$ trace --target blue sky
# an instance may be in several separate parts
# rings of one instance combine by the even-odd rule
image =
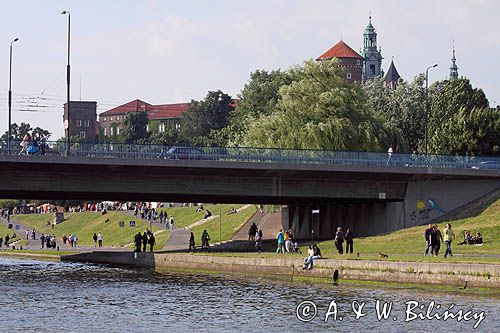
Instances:
[[[71,36],[72,100],[97,100],[99,113],[136,98],[152,103],[174,103],[203,98],[209,90],[220,89],[236,97],[248,80],[250,72],[259,69],[284,69],[320,55],[341,38],[357,51],[362,45],[362,34],[371,12],[384,58],[383,66],[386,71],[393,56],[401,77],[411,79],[434,62],[440,65],[429,73],[431,82],[448,77],[452,44],[455,39],[459,75],[468,77],[474,85],[483,88],[491,103],[500,104],[500,66],[497,58],[500,53],[500,30],[498,24],[500,1],[488,0],[442,0],[438,1],[374,0],[335,1],[331,0],[304,1],[268,0],[238,1],[223,0],[143,1],[36,1],[18,0],[4,3],[0,16],[0,46],[5,50],[0,53],[0,127],[2,134],[7,128],[7,107],[9,44],[16,36],[21,39],[14,44],[13,79],[13,123],[24,121],[51,130],[54,139],[63,136],[62,109],[66,92],[65,74],[66,60],[67,17],[59,14],[64,9],[71,11]],[[44,108],[27,107],[29,99],[39,97]],[[20,111],[37,108],[37,112]]]

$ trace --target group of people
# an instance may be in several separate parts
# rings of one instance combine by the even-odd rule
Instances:
[[[34,134],[33,136],[28,132],[27,132],[20,143],[21,149],[18,155],[32,155],[40,153],[43,155],[45,154],[46,146],[44,138],[38,133]]]
[[[304,264],[302,268],[303,269],[311,270],[313,268],[313,264],[314,260],[321,259],[322,257],[321,252],[319,248],[316,244],[312,244],[314,245],[309,245],[308,250],[308,255],[304,260]]]
[[[156,240],[154,234],[148,229],[146,229],[146,230],[142,235],[140,231],[135,235],[134,239],[134,243],[135,247],[134,252],[147,252],[147,245],[149,244],[150,248],[150,252],[153,252],[154,247],[156,244]]]
[[[31,238],[32,240],[36,240],[36,230],[34,229],[31,230],[31,232],[28,228],[26,231],[26,240],[29,240]]]
[[[346,242],[345,252],[346,254],[351,253],[352,255],[353,251],[353,234],[350,228],[346,229],[345,233],[343,232],[342,227],[338,227],[335,235],[334,242],[335,247],[340,255],[344,253],[343,243]]]
[[[72,247],[77,247],[78,242],[78,238],[76,234],[72,234],[70,233],[67,237],[65,234],[62,236],[62,240],[64,245],[69,245]]]
[[[263,239],[263,234],[262,230],[259,230],[256,224],[252,223],[253,224],[249,227],[248,234],[249,238],[249,242],[254,243],[255,248],[256,248],[259,253],[262,251]]]
[[[101,232],[97,233],[99,234],[94,233],[92,238],[94,243],[94,247],[102,247],[103,243],[103,236]]]
[[[203,230],[201,237],[201,245],[202,243],[201,249],[208,249],[209,247],[210,237],[207,231],[205,230]],[[189,242],[189,252],[194,251],[196,250],[196,246],[194,233],[192,232],[191,231]]]
[[[9,243],[13,240],[11,239],[15,239],[17,236],[14,232],[12,235],[8,234],[5,235],[5,239],[3,239],[1,233],[0,236],[0,248],[2,248],[2,245],[6,245],[4,246],[9,247]]]
[[[289,253],[299,253],[300,249],[297,242],[296,241],[294,233],[292,229],[288,229],[285,233],[281,227],[277,235],[277,248],[276,253],[278,254],[282,253],[280,254]]]
[[[479,245],[483,244],[483,238],[480,232],[478,231],[477,231],[475,236],[472,236],[472,234],[470,230],[464,230],[463,233],[463,242],[458,245]]]
[[[439,229],[437,224],[429,224],[427,228],[424,233],[424,237],[426,242],[426,246],[424,256],[428,255],[430,249],[430,254],[437,257],[439,253],[441,245],[441,242],[445,241],[446,249],[444,256],[445,257],[454,255],[452,253],[451,245],[455,238],[455,234],[452,228],[450,223],[447,223],[442,233]]]
[[[45,234],[42,233],[40,237],[41,247],[42,250],[45,246],[48,249],[56,249],[56,247],[57,247],[55,234],[50,235],[50,234],[45,235]]]

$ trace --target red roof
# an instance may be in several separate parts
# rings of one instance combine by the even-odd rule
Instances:
[[[149,119],[175,118],[179,118],[185,112],[189,109],[190,103],[163,104],[161,105],[152,105],[143,101],[137,99],[99,114],[100,117],[104,116],[123,115],[130,112],[135,112],[146,111]]]
[[[102,113],[98,116],[105,116],[118,115],[125,114],[129,112],[131,112],[146,111],[147,107],[152,105],[138,99],[135,100],[127,103],[109,110]]]
[[[327,51],[318,57],[316,60],[322,60],[334,58],[346,58],[365,59],[345,43],[341,40]]]
[[[152,105],[147,108],[148,118],[151,119],[174,118],[179,118],[184,112],[188,111],[189,107],[190,107],[190,103],[179,103],[175,104]]]

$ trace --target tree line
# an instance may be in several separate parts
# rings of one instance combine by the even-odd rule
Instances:
[[[500,155],[500,112],[489,107],[489,103],[482,89],[473,87],[468,79],[444,80],[433,83],[426,92],[424,75],[418,75],[411,81],[400,80],[394,88],[387,87],[381,77],[362,83],[349,83],[344,80],[345,74],[336,59],[318,62],[310,60],[286,70],[257,70],[253,72],[239,95],[235,99],[220,90],[209,92],[202,101],[192,100],[189,108],[176,126],[167,127],[161,132],[156,128],[147,129],[149,121],[145,112],[127,113],[120,135],[104,139],[129,143],[145,143],[177,145],[234,146],[362,151],[383,152],[392,144],[397,152],[424,153],[426,122],[428,130],[428,151],[432,154],[485,155]],[[15,137],[21,137],[26,126],[22,124],[12,129]]]

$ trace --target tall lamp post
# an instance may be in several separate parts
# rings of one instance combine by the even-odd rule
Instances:
[[[69,158],[70,154],[70,12],[66,10],[65,10],[60,13],[63,15],[67,14],[68,16],[68,32],[67,39],[68,37],[67,50],[67,105],[66,103],[67,111],[67,117],[65,122],[67,141],[66,154]]]
[[[428,129],[429,111],[428,92],[428,73],[429,69],[433,68],[438,66],[438,64],[436,63],[426,68],[426,92],[425,111],[426,111],[425,118],[425,134],[424,132],[425,138],[425,154],[427,157],[428,153]]]
[[[11,118],[12,98],[11,82],[12,74],[12,49],[13,43],[18,41],[19,39],[20,38],[15,38],[10,44],[10,48],[9,69],[9,82],[8,103],[8,148],[7,148],[10,154],[11,144]]]

